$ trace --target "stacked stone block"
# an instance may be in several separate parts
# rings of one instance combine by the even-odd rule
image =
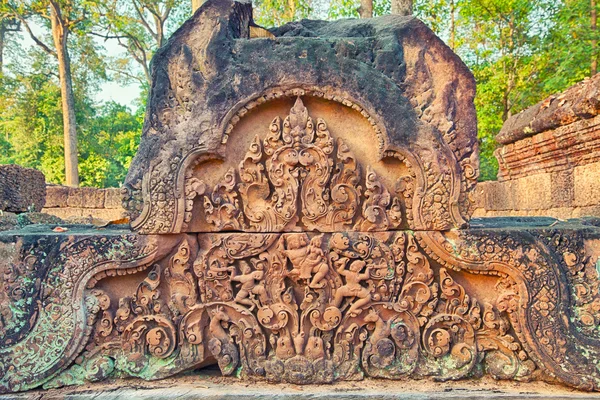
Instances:
[[[495,154],[499,162],[498,182],[481,182],[476,191],[476,216],[547,216],[564,219],[586,216],[600,216],[600,115],[600,74],[572,87],[560,95],[553,96],[509,119],[496,139],[503,145]]]
[[[97,189],[99,188],[72,188],[64,186],[52,185],[47,186],[47,198],[45,207],[43,211],[49,214],[57,216],[63,219],[68,219],[72,217],[92,217],[105,220],[117,220],[123,217],[124,211],[121,205],[120,194],[119,189],[115,188]]]

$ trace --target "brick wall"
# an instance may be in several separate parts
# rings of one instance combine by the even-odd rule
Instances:
[[[563,93],[544,100],[538,104],[508,119],[496,139],[504,145],[495,152],[500,168],[497,182],[481,182],[476,191],[476,210],[474,216],[548,216],[563,219],[591,216],[600,217],[600,74],[570,88]]]
[[[544,173],[507,181],[479,182],[475,195],[476,206],[475,217],[512,216],[547,216],[562,219],[577,218],[585,216],[593,216],[600,217],[600,162],[575,167],[571,170],[556,174]]]
[[[67,219],[73,217],[90,217],[111,221],[120,219],[125,216],[121,201],[120,189],[114,188],[101,189],[95,188],[73,188],[55,185],[48,185],[46,188],[46,202],[42,212],[57,216],[58,218]]]

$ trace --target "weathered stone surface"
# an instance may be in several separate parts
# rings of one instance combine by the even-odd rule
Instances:
[[[17,218],[19,226],[23,226],[35,224],[55,224],[53,225],[61,224],[63,221],[59,218],[53,215],[45,213],[32,212],[30,213],[25,213],[19,214]]]
[[[105,204],[105,189],[89,188],[81,188],[82,196],[82,206],[86,208],[95,208],[100,209],[104,208]]]
[[[47,199],[45,208],[41,211],[48,214],[54,215],[62,219],[72,221],[76,218],[80,220],[84,218],[111,221],[121,220],[126,218],[126,213],[121,204],[121,198],[120,189],[112,188],[101,189],[97,188],[71,188],[63,186],[53,185],[47,186]]]
[[[507,186],[495,181],[489,181],[487,182],[479,182],[477,188],[476,195],[478,208],[501,210],[507,210],[514,208],[513,190],[506,190]]]
[[[68,188],[68,193],[67,206],[74,208],[81,208],[100,209],[104,208],[105,194],[105,189],[90,188],[84,187],[82,188]]]
[[[577,206],[585,206],[600,205],[600,162],[596,163],[575,167],[573,172],[574,180],[574,204]]]
[[[334,385],[313,385],[309,386],[287,385],[273,385],[257,382],[250,384],[233,378],[217,377],[209,370],[202,370],[192,376],[183,376],[173,379],[149,382],[138,379],[119,379],[112,382],[91,384],[85,386],[35,391],[7,396],[0,396],[0,399],[21,400],[119,400],[127,398],[143,399],[212,400],[250,399],[255,400],[304,400],[325,399],[348,400],[360,399],[397,400],[525,400],[529,399],[546,400],[597,400],[597,394],[574,391],[559,385],[554,385],[537,382],[511,382],[486,379],[472,379],[468,381],[451,381],[443,382],[430,380],[408,381],[397,381],[377,379],[370,379],[359,382],[340,382]]]
[[[447,232],[407,231],[360,233],[215,233],[196,235],[141,236],[118,229],[91,231],[69,225],[68,233],[50,233],[44,225],[0,234],[0,277],[4,278],[0,314],[2,318],[0,341],[0,391],[26,390],[44,383],[46,387],[100,380],[116,375],[158,379],[216,360],[223,375],[255,376],[276,382],[319,383],[368,377],[401,378],[431,376],[445,381],[483,373],[501,379],[555,379],[572,386],[588,390],[599,388],[597,329],[600,320],[597,263],[600,258],[600,228],[595,220],[568,223],[532,218],[517,220],[476,220],[472,229]],[[37,301],[44,293],[44,307]]]
[[[68,206],[68,202],[69,190],[73,189],[65,186],[57,185],[47,185],[46,190],[46,199],[45,208],[60,208]]]
[[[46,194],[45,183],[45,178],[43,173],[34,169],[26,168],[16,165],[0,165],[0,210],[17,213],[32,211],[39,211],[44,207]]]
[[[246,150],[241,144],[251,142],[254,137],[235,130],[248,118],[265,119],[250,125],[263,127],[258,140],[264,140],[273,117],[287,115],[271,112],[284,101],[288,112],[296,97],[300,96],[314,119],[323,118],[334,132],[337,108],[341,107],[348,116],[359,115],[364,123],[356,132],[343,132],[333,136],[335,148],[344,133],[358,142],[346,144],[359,162],[381,170],[404,163],[405,176],[397,175],[388,189],[394,191],[397,179],[408,179],[415,196],[398,195],[402,207],[408,209],[407,222],[412,229],[444,229],[465,226],[473,209],[469,196],[476,182],[478,173],[476,117],[473,101],[475,86],[472,75],[458,57],[421,22],[413,18],[390,16],[370,20],[304,21],[275,29],[271,38],[252,38],[251,6],[237,1],[209,1],[174,34],[168,44],[157,53],[153,62],[154,85],[152,89],[140,148],[125,183],[125,203],[132,216],[132,227],[142,233],[168,233],[198,230],[188,225],[192,216],[203,212],[203,186],[193,185],[193,179],[212,178],[205,172],[195,175],[195,170],[224,161],[226,165],[237,166]],[[323,106],[324,114],[314,113],[318,103]]]
[[[16,228],[18,224],[17,218],[17,214],[6,212],[0,212],[0,231],[2,231],[11,230]]]
[[[107,209],[122,209],[121,194],[120,189],[114,188],[106,188],[105,191],[105,200],[104,207]]]
[[[583,120],[529,137],[504,146],[494,151],[499,163],[498,180],[508,180],[546,173],[553,173],[572,169],[576,166],[600,162],[600,115],[594,118]]]
[[[524,215],[551,216],[564,219],[583,216],[599,216],[600,197],[597,189],[600,176],[600,108],[600,74],[572,87],[560,95],[550,97],[539,104],[509,119],[496,139],[505,145],[494,152],[499,162],[498,183],[482,185],[475,195],[480,198],[479,206],[474,215],[479,216]],[[512,207],[506,207],[507,200],[501,198],[512,199]],[[494,201],[483,201],[493,197]]]
[[[551,203],[553,207],[570,207],[573,203],[575,190],[573,172],[572,170],[567,170],[559,172],[551,174],[550,178],[551,184]]]
[[[78,208],[82,208],[84,207],[83,198],[83,193],[81,189],[79,188],[68,188],[68,192],[67,205],[69,207]]]
[[[554,95],[527,109],[520,113],[513,116],[506,121],[496,139],[497,143],[508,144],[539,133],[555,129],[561,126],[568,125],[580,120],[590,119],[600,114],[600,73],[579,83],[558,95]]]
[[[338,22],[302,21],[267,32],[252,24],[250,5],[228,0],[209,0],[158,53],[153,64],[154,82],[142,142],[123,191],[137,233],[101,223],[98,229],[73,225],[51,230],[51,226],[34,225],[0,234],[0,392],[64,386],[121,377],[160,379],[215,363],[223,375],[277,383],[314,384],[371,378],[453,380],[484,376],[496,379],[557,381],[584,390],[600,390],[600,294],[599,290],[600,224],[597,219],[562,223],[552,219],[474,220],[471,229],[464,228],[471,213],[477,166],[473,78],[456,56],[418,20],[400,17]],[[532,177],[511,183],[513,205],[521,200],[528,211],[537,205],[552,205],[551,180]],[[69,190],[67,206],[80,210],[107,205],[106,191]],[[500,195],[501,182],[486,202],[505,201]],[[515,192],[530,189],[529,197],[519,200]]]
[[[528,178],[522,178],[506,181],[500,181],[480,182],[475,193],[476,209],[473,217],[524,216],[545,216],[563,219],[600,216],[600,196],[597,192],[597,183],[600,176],[600,163],[586,165],[569,170],[548,174],[534,175]]]
[[[99,209],[66,207],[62,208],[53,208],[43,209],[43,212],[53,215],[64,220],[73,221],[91,221],[93,218],[108,221],[114,221],[126,218],[126,212],[122,209],[109,209],[105,208]]]

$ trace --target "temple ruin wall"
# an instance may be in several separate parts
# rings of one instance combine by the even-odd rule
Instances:
[[[108,188],[104,189],[94,188],[73,188],[55,185],[47,185],[46,190],[46,202],[42,212],[56,216],[62,219],[68,219],[74,217],[91,217],[109,221],[118,220],[124,217],[125,212],[121,204],[121,198],[120,189],[116,188]]]

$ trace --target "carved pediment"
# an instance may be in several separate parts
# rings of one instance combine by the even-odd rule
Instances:
[[[193,178],[187,181],[188,193],[195,188],[201,188],[194,193],[201,196],[205,219],[213,231],[226,231],[233,230],[259,232],[276,232],[298,230],[329,232],[344,230],[367,231],[380,231],[400,228],[404,219],[401,197],[411,197],[410,176],[400,177],[399,182],[405,190],[390,191],[382,182],[371,166],[361,166],[344,141],[332,138],[325,121],[319,117],[315,122],[299,97],[285,119],[276,117],[269,126],[269,131],[263,140],[256,136],[238,167],[229,169],[209,193],[205,184],[201,179]]]

